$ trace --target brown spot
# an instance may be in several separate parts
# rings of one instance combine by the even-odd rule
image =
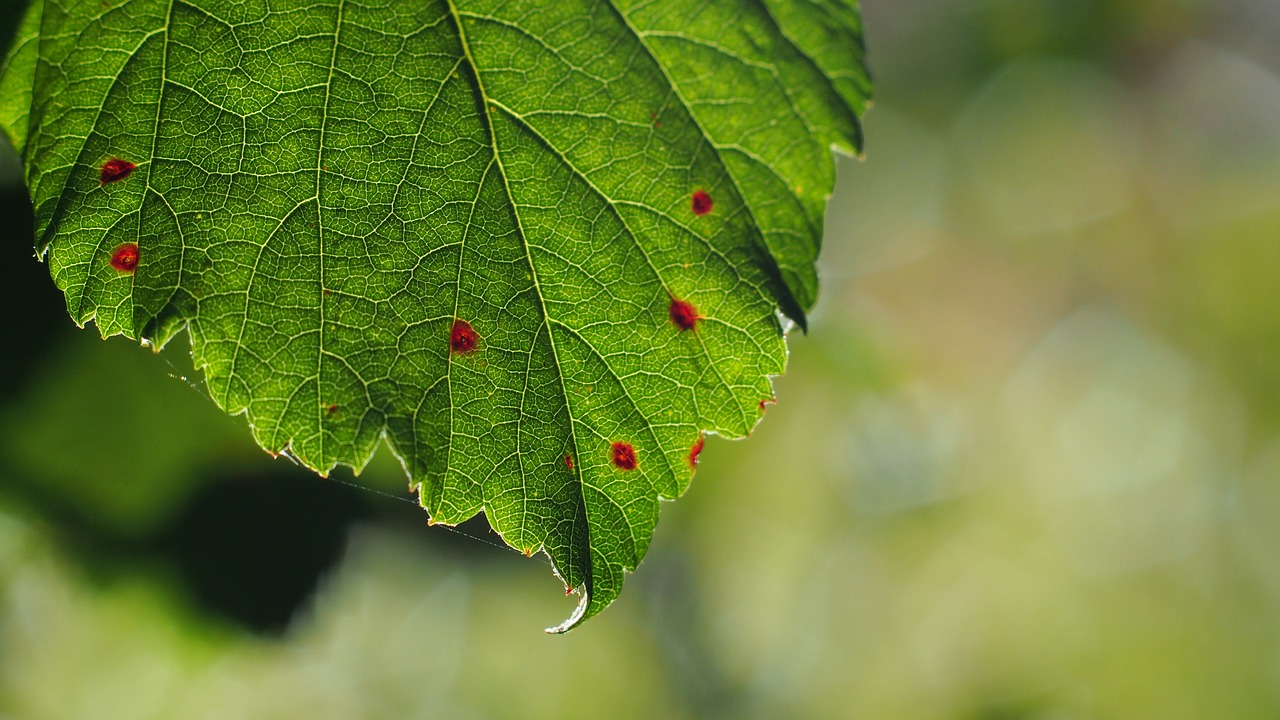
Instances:
[[[100,175],[100,184],[105,184],[117,182],[125,179],[129,177],[136,167],[133,163],[117,158],[112,158],[102,165]]]
[[[474,351],[478,343],[479,337],[469,323],[460,319],[455,319],[450,334],[450,341],[451,351],[455,354],[468,354]]]
[[[758,407],[761,413],[765,412],[768,406],[777,404],[776,400],[772,398],[767,398],[760,400]]]
[[[571,455],[564,455],[564,462],[566,466],[569,470],[573,470],[575,466]]]
[[[623,442],[614,442],[611,447],[611,458],[614,465],[619,469],[628,471],[633,470],[637,467],[638,463],[635,449],[631,444]]]
[[[125,243],[116,248],[113,252],[110,261],[111,266],[118,271],[125,273],[131,273],[135,271],[139,261],[139,249],[136,243]]]
[[[687,301],[673,298],[669,306],[669,317],[673,324],[681,331],[694,330],[700,317],[695,307]]]
[[[698,462],[698,458],[704,447],[705,441],[704,436],[700,433],[698,438],[692,446],[688,458],[690,467],[696,469]]]
[[[335,404],[329,404],[326,409],[326,413],[331,417],[335,416],[339,409],[339,405]]]
[[[331,289],[325,288],[322,293],[326,296],[332,296],[333,293]]]
[[[691,203],[691,207],[694,214],[699,217],[707,214],[711,212],[714,206],[714,202],[710,195],[704,190],[700,189],[692,193]]]

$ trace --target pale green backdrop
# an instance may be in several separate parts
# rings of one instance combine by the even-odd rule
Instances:
[[[829,212],[820,301],[807,336],[795,336],[777,404],[747,442],[709,441],[689,494],[664,509],[650,553],[614,607],[564,638],[541,633],[573,610],[546,564],[488,544],[481,527],[427,528],[386,456],[355,481],[398,498],[306,476],[254,449],[240,421],[220,417],[172,345],[166,357],[73,329],[42,267],[33,262],[20,188],[7,187],[3,294],[10,325],[0,397],[0,717],[6,720],[470,718],[1274,718],[1280,715],[1280,8],[1274,0],[870,0],[863,4],[878,101],[867,119],[867,160],[844,160]]]

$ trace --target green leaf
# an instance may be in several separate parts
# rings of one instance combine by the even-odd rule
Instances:
[[[0,120],[22,157],[37,219],[37,244],[76,322],[162,346],[185,329],[213,399],[229,413],[244,414],[258,443],[324,473],[340,463],[360,470],[383,440],[398,455],[433,522],[457,524],[482,511],[509,544],[528,553],[543,549],[581,603],[564,630],[607,607],[646,552],[662,498],[676,498],[687,487],[704,431],[735,438],[749,434],[787,357],[779,311],[802,326],[818,292],[815,269],[825,204],[835,179],[831,147],[857,151],[869,82],[862,64],[861,29],[854,0],[558,0],[554,2],[351,0],[46,0],[32,4],[0,76]]]

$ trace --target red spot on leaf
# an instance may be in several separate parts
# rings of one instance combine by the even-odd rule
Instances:
[[[687,301],[673,298],[669,307],[669,316],[673,324],[681,331],[691,330],[695,329],[696,324],[700,317],[695,307]]]
[[[339,409],[339,405],[335,404],[329,404],[326,409],[327,414],[332,417],[332,416],[336,415]]]
[[[480,338],[469,323],[460,319],[455,319],[450,334],[450,341],[451,351],[455,354],[468,354],[474,351]]]
[[[575,466],[571,455],[564,455],[564,462],[566,466],[569,470],[573,470]]]
[[[714,203],[712,198],[705,190],[699,189],[692,194],[691,207],[695,216],[702,216],[708,214],[713,209]]]
[[[699,437],[691,447],[688,459],[691,468],[697,468],[698,460],[700,454],[703,449],[705,443],[705,439],[703,435],[699,433]]]
[[[637,459],[635,449],[631,444],[623,442],[614,442],[611,447],[611,455],[613,464],[620,469],[629,471],[634,470],[637,466]]]
[[[131,273],[136,269],[139,259],[139,250],[136,243],[126,243],[121,245],[114,250],[110,260],[111,266],[120,272]]]
[[[760,401],[758,406],[760,411],[762,413],[766,410],[768,405],[775,405],[777,401],[772,398],[765,398]]]
[[[117,158],[112,158],[105,163],[101,168],[100,179],[101,184],[112,183],[126,179],[133,172],[136,167],[133,163]]]
[[[326,296],[332,296],[333,293],[331,289],[325,288],[322,293]]]

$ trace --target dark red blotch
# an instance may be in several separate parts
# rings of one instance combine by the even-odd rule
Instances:
[[[467,354],[475,350],[479,339],[477,334],[468,322],[460,319],[455,319],[450,334],[450,341],[451,351],[455,354]]]
[[[110,261],[111,266],[120,272],[131,273],[136,269],[139,261],[139,250],[136,243],[125,243],[116,248],[113,252]]]
[[[708,214],[713,208],[714,202],[710,195],[704,190],[698,189],[692,195],[691,204],[692,212],[697,216],[702,216]]]
[[[699,434],[699,437],[691,447],[688,459],[691,468],[697,468],[698,460],[700,454],[703,449],[705,443],[705,439],[703,435]]]
[[[102,165],[100,176],[100,182],[104,184],[117,182],[125,179],[130,176],[136,167],[134,164],[119,158],[112,158]]]
[[[564,455],[564,462],[566,466],[569,470],[574,470],[574,463],[571,455]]]
[[[637,466],[637,459],[635,449],[631,444],[623,442],[614,442],[611,447],[611,456],[613,464],[620,469],[629,471],[634,470]]]
[[[669,316],[673,324],[681,331],[691,330],[695,329],[696,324],[700,317],[696,309],[690,302],[673,298],[669,306]]]

